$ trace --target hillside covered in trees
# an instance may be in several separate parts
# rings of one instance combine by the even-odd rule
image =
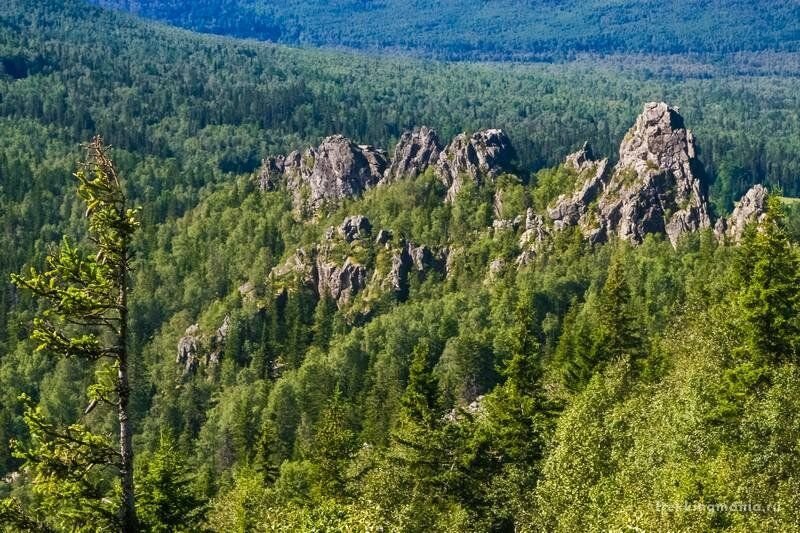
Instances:
[[[598,0],[455,1],[431,2],[399,0],[322,2],[317,0],[272,2],[261,0],[184,1],[166,0],[92,0],[95,4],[121,9],[197,31],[289,44],[343,47],[421,54],[444,59],[499,60],[554,60],[585,52],[601,53],[698,54],[723,54],[746,51],[797,51],[800,44],[800,8],[793,2],[727,0],[668,2],[658,0],[620,1]]]
[[[40,281],[73,270],[111,291],[105,279],[99,185],[86,179],[82,143],[102,133],[133,212],[115,212],[132,254],[126,347],[138,522],[146,531],[409,531],[776,530],[798,530],[800,293],[800,129],[797,78],[762,71],[733,73],[699,61],[581,61],[552,65],[456,64],[305,50],[192,34],[77,2],[10,0],[0,6],[0,350],[0,530],[118,530],[120,489],[111,471],[63,461],[81,450],[47,447],[48,437],[65,426],[73,438],[98,444],[118,438],[117,412],[102,399],[119,392],[111,385],[116,362],[69,357],[60,337],[46,337],[48,305],[33,295],[68,289]],[[78,337],[86,355],[106,341],[114,339]],[[48,272],[47,256],[62,258],[62,268]],[[76,336],[85,323],[65,329]]]

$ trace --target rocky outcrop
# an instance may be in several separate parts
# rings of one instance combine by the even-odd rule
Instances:
[[[349,243],[357,239],[366,237],[370,235],[372,228],[371,224],[365,215],[354,215],[346,218],[338,229],[338,233],[345,241]]]
[[[379,245],[386,245],[391,241],[393,236],[391,231],[384,229],[380,229],[376,237],[375,243]]]
[[[334,135],[326,138],[317,148],[309,148],[303,153],[295,151],[284,157],[273,157],[265,159],[258,177],[259,187],[263,190],[272,190],[283,182],[292,194],[295,209],[304,214],[315,213],[327,205],[337,205],[342,199],[360,196],[366,190],[376,185],[382,177],[387,167],[387,160],[384,152],[369,145],[357,145],[342,135]]]
[[[346,306],[366,287],[368,275],[367,268],[348,255],[348,248],[340,248],[343,244],[348,245],[360,239],[367,239],[371,233],[372,227],[370,221],[364,215],[354,215],[346,218],[340,226],[329,228],[322,242],[309,248],[299,248],[281,265],[272,270],[271,277],[275,279],[288,278],[294,283],[303,285],[313,290],[319,298],[329,297],[336,301],[338,308]]]
[[[749,223],[761,221],[766,214],[767,210],[768,191],[760,184],[752,187],[741,199],[736,205],[730,217],[726,218],[720,218],[715,225],[715,234],[719,240],[727,239],[733,242],[740,242],[745,228]]]
[[[446,249],[435,252],[426,245],[417,245],[411,242],[403,242],[400,247],[393,254],[391,260],[391,268],[383,283],[384,288],[392,291],[396,297],[403,299],[407,296],[408,286],[408,277],[410,273],[415,272],[420,276],[429,272],[437,272],[444,273],[448,258]]]
[[[200,365],[211,367],[218,365],[221,361],[227,339],[231,326],[230,316],[226,315],[221,325],[210,338],[203,334],[198,324],[194,324],[188,327],[178,343],[176,362],[181,368],[184,375],[194,373]]]
[[[343,261],[334,256],[332,248],[328,243],[311,247],[310,249],[300,248],[282,265],[273,270],[272,277],[277,279],[284,278],[290,278],[292,282],[309,288],[320,298],[329,297],[336,301],[337,307],[341,308],[353,301],[354,297],[366,287],[367,281],[367,268],[348,256]]]
[[[396,146],[390,166],[386,169],[382,183],[390,183],[403,178],[414,178],[423,173],[428,167],[433,165],[437,162],[443,147],[436,131],[426,127],[422,127],[417,130],[403,133]]]
[[[604,241],[614,234],[633,243],[640,243],[647,233],[666,233],[674,246],[683,234],[710,226],[706,196],[702,181],[702,170],[696,159],[693,134],[684,127],[684,122],[677,110],[664,103],[648,103],[621,144],[619,160],[607,185],[598,200],[597,212],[586,213],[581,223],[585,234],[593,241]]]
[[[319,297],[327,296],[336,301],[338,307],[341,308],[349,304],[358,293],[366,287],[367,281],[367,271],[366,267],[355,262],[351,258],[347,258],[343,265],[339,266],[334,262],[328,262],[324,256],[318,256],[316,265],[317,275],[316,291]]]
[[[477,184],[481,184],[484,179],[491,179],[505,171],[510,170],[514,155],[514,151],[507,135],[501,129],[486,129],[469,136],[464,133],[457,136],[439,156],[435,170],[437,175],[448,188],[446,199],[452,201],[464,185],[464,179],[470,179]]]
[[[556,201],[554,207],[548,209],[548,215],[553,222],[554,228],[558,230],[577,224],[581,218],[586,214],[590,206],[599,196],[606,184],[608,165],[608,159],[595,160],[589,144],[585,143],[580,150],[566,157],[565,166],[570,170],[577,173],[580,186],[570,195],[561,195]]]
[[[215,331],[210,340],[210,352],[208,357],[207,364],[212,365],[216,365],[220,363],[225,346],[226,341],[231,328],[231,323],[230,316],[226,315],[221,326]]]
[[[520,238],[519,242],[519,246],[522,251],[516,261],[517,265],[522,266],[526,265],[533,261],[544,245],[549,237],[549,232],[543,217],[535,213],[531,207],[527,209],[525,223],[525,229]]]
[[[182,367],[184,375],[195,371],[198,365],[201,348],[201,343],[202,337],[198,324],[193,324],[187,328],[182,338],[178,341],[176,363]]]
[[[260,191],[271,191],[278,188],[283,178],[284,168],[284,162],[285,158],[281,155],[276,157],[269,157],[261,161],[262,165],[257,177],[257,184]]]

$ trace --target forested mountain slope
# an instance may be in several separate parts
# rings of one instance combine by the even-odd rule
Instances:
[[[81,157],[79,143],[100,132],[109,142],[132,203],[142,206],[130,303],[131,376],[140,518],[152,530],[264,530],[575,531],[637,527],[649,530],[797,530],[799,374],[798,203],[780,198],[798,193],[800,166],[797,80],[749,75],[693,76],[695,64],[618,66],[578,62],[554,66],[455,65],[291,49],[191,34],[75,2],[10,1],[0,5],[0,221],[0,276],[42,265],[45,253],[67,233],[86,251],[84,205],[73,195],[70,175]],[[9,444],[31,445],[19,395],[26,392],[45,420],[59,425],[78,421],[95,432],[113,434],[113,414],[106,405],[87,410],[86,388],[104,375],[98,366],[38,353],[28,335],[39,301],[3,280],[0,320],[0,517],[22,507],[55,530],[112,524],[92,503],[34,479]],[[88,470],[83,474],[107,507],[117,498],[113,483]],[[706,504],[757,504],[758,512],[732,512]]]
[[[272,2],[264,0],[181,1],[167,0],[93,0],[96,4],[114,7],[197,31],[286,43],[411,52],[449,59],[549,59],[566,57],[577,52],[700,53],[718,54],[739,51],[783,50],[796,52],[800,43],[800,6],[795,2],[725,0],[669,2],[654,0],[621,2],[605,0],[454,1],[426,2],[414,0],[356,1],[296,1]]]

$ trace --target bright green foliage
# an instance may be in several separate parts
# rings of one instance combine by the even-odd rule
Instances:
[[[327,408],[322,411],[319,423],[315,430],[313,440],[307,455],[318,465],[321,489],[323,493],[334,499],[342,498],[347,480],[346,471],[348,466],[348,462],[354,455],[358,445],[355,434],[351,428],[352,424],[352,416],[347,412],[348,407],[338,389],[331,399]]]
[[[599,363],[627,357],[634,358],[641,352],[642,348],[637,316],[632,306],[630,290],[626,276],[624,244],[619,249],[612,258],[606,279],[600,294],[598,305],[598,345],[596,349],[597,354],[595,363]]]
[[[192,484],[193,475],[183,456],[176,448],[172,439],[162,435],[159,447],[151,455],[141,455],[137,477],[138,515],[142,525],[147,531],[160,532],[195,531],[203,520],[203,503]]]
[[[96,249],[93,258],[65,240],[60,249],[47,258],[47,270],[39,272],[32,268],[28,276],[12,276],[13,283],[46,301],[48,306],[34,318],[31,337],[37,344],[37,350],[58,357],[77,357],[94,364],[98,380],[86,390],[90,403],[84,414],[88,414],[99,405],[115,408],[119,415],[120,447],[115,451],[107,436],[93,432],[82,421],[61,429],[47,422],[39,408],[28,407],[25,420],[31,435],[30,443],[18,443],[18,457],[23,458],[32,478],[32,486],[42,502],[30,512],[43,516],[38,519],[66,529],[92,523],[100,529],[118,527],[128,530],[136,527],[132,479],[133,457],[128,407],[129,396],[127,340],[127,303],[130,239],[138,224],[135,210],[128,209],[120,180],[101,140],[97,137],[87,146],[88,160],[75,175],[78,181],[78,195],[85,203],[89,237]],[[116,502],[110,496],[114,485],[109,482],[109,470],[115,472],[119,478],[122,497]]]
[[[742,286],[739,296],[739,303],[743,325],[746,335],[748,349],[754,357],[769,361],[796,361],[800,347],[800,260],[796,249],[789,241],[784,225],[782,204],[777,196],[769,198],[769,208],[763,220],[750,226],[746,232],[737,255],[737,273]]]
[[[403,130],[422,123],[437,128],[444,141],[459,131],[498,126],[510,132],[523,174],[556,164],[588,137],[603,155],[612,155],[643,102],[667,94],[695,128],[718,216],[754,182],[783,183],[788,194],[797,193],[797,80],[771,74],[794,71],[790,60],[773,69],[736,58],[737,74],[724,73],[721,66],[670,58],[669,67],[651,58],[592,58],[554,65],[451,65],[268,46],[181,33],[73,2],[13,0],[0,10],[0,133],[0,274],[39,266],[63,234],[76,235],[63,249],[64,262],[86,283],[103,283],[104,266],[93,266],[80,200],[64,192],[76,142],[98,128],[111,139],[131,197],[142,203],[144,228],[131,238],[138,262],[130,295],[131,415],[139,455],[138,508],[144,526],[166,529],[200,500],[209,505],[203,528],[219,531],[413,531],[798,530],[798,374],[796,366],[796,220],[753,231],[741,247],[718,242],[709,230],[685,236],[675,249],[663,236],[648,236],[641,245],[590,244],[577,228],[557,231],[519,266],[521,227],[492,227],[495,219],[524,221],[528,206],[540,210],[580,180],[561,168],[467,185],[453,202],[444,202],[446,187],[433,171],[374,188],[313,219],[296,218],[288,190],[260,191],[252,175],[263,156],[301,148],[335,132],[389,149]],[[3,445],[13,438],[33,452],[56,449],[27,428],[21,392],[31,397],[30,424],[111,446],[116,424],[104,401],[81,418],[87,398],[107,397],[118,375],[101,352],[114,344],[109,336],[49,319],[76,344],[45,334],[62,355],[80,350],[92,359],[53,359],[24,338],[41,303],[28,292],[0,286],[0,478],[3,518],[30,530],[105,527],[101,514],[118,506],[114,468],[91,468],[85,480],[108,500],[61,501],[36,492],[35,473]],[[357,258],[367,270],[366,287],[342,308],[317,294],[312,280],[276,273],[300,246],[309,252],[329,228],[353,213],[367,216],[375,229],[391,229],[395,240],[380,246],[372,235],[353,244],[335,242],[335,254]],[[409,271],[396,293],[386,285],[402,240],[430,247],[434,264]],[[657,505],[686,502],[694,504],[742,501],[780,504],[769,513],[665,511]],[[176,363],[176,344],[197,323],[195,366]],[[76,310],[101,293],[65,292],[64,308]],[[88,488],[73,471],[68,491]],[[231,318],[227,339],[216,335],[226,316]],[[82,448],[64,448],[77,463]]]
[[[581,176],[574,170],[564,165],[561,165],[553,168],[543,169],[536,173],[535,178],[535,187],[531,193],[534,206],[539,210],[543,210],[549,207],[562,194],[569,194],[574,190]]]

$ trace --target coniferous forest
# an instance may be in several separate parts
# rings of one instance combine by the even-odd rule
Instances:
[[[666,15],[658,31],[650,3],[532,2],[528,5],[400,2],[286,2],[116,2],[7,0],[0,5],[0,531],[800,531],[800,62],[797,7],[769,2],[699,2],[690,24]]]

